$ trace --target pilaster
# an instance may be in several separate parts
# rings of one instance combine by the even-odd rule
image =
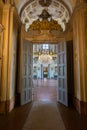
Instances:
[[[9,101],[11,97],[10,96],[10,89],[11,85],[10,87],[10,81],[12,77],[11,76],[11,71],[12,57],[12,46],[13,42],[12,44],[13,36],[13,21],[14,11],[14,7],[12,7],[10,8],[9,19],[9,37],[8,35],[9,43],[8,47],[9,45],[8,50],[8,75],[7,88],[7,99],[5,99]]]
[[[20,46],[16,44],[20,44],[20,42],[18,40],[19,36],[20,38],[19,34],[18,34],[21,28],[21,22],[19,16],[18,18],[18,14],[17,11],[15,7],[11,6],[9,16],[10,16],[9,19],[9,35],[8,39],[9,39],[8,56],[8,80],[7,85],[8,83],[7,92],[7,107],[6,105],[7,112],[11,111],[14,107],[15,103],[15,100],[16,96],[15,98],[16,94],[15,96],[16,82],[16,75],[17,77],[16,72],[16,68],[17,64],[16,62],[18,57],[17,55],[17,45],[18,47]]]
[[[0,102],[1,100],[1,90],[2,78],[2,51],[3,47],[2,49],[3,45],[3,36],[4,26],[3,28],[2,24],[0,24]]]
[[[7,4],[5,6],[4,4],[3,10],[2,19],[2,23],[5,29],[4,28],[3,37],[3,45],[2,60],[2,77],[1,92],[1,99],[0,108],[0,112],[5,112],[6,107],[5,104],[6,106],[5,102],[6,104],[5,100],[6,102],[7,90],[7,75],[8,63],[7,65],[8,61],[8,44],[9,38],[8,40],[9,30],[9,12],[10,6],[11,5]]]
[[[83,5],[86,7],[86,8],[82,8],[84,7],[80,6],[81,8],[80,10],[80,8],[76,10],[73,18],[73,39],[74,47],[73,51],[74,49],[74,55],[73,53],[74,59],[74,93],[75,101],[74,99],[75,105],[76,107],[79,112],[82,113],[87,114],[87,108],[85,104],[87,103],[86,94],[84,93],[87,93],[87,91],[86,87],[87,87],[85,83],[86,78],[85,77],[86,70],[85,65],[86,62],[85,57],[85,53],[86,53],[85,49],[86,39],[85,41],[86,37],[85,30],[86,30],[85,25],[85,16],[84,14],[86,13],[84,13],[87,9],[86,10],[87,7],[85,6],[87,5]],[[82,108],[82,107],[86,107],[86,108]],[[82,105],[83,103],[84,105]]]
[[[6,100],[6,95],[7,81],[7,69],[8,55],[8,42],[9,38],[8,40],[9,30],[9,5],[5,5],[3,10],[2,23],[5,29],[4,32],[3,46],[3,57],[2,70],[3,71],[2,76],[2,96],[1,100],[4,101]]]
[[[17,47],[18,30],[21,30],[21,21],[18,15],[17,11],[15,7],[10,5],[9,3],[8,5],[8,0],[6,4],[5,2],[2,13],[2,25],[4,26],[3,37],[2,55],[2,67],[1,72],[2,70],[1,77],[1,81],[2,79],[0,86],[1,84],[0,89],[1,93],[0,94],[0,113],[8,112],[12,110],[14,108],[15,98],[15,88],[12,88],[12,84],[14,84],[12,79],[12,72],[14,71],[12,71],[14,66],[12,64],[13,59],[12,58],[12,54],[13,48],[12,50],[13,43],[14,41],[14,45],[15,43]],[[14,27],[13,29],[13,25],[14,21],[16,25],[16,28]],[[13,39],[13,35],[14,35],[15,38],[15,42]],[[14,76],[16,73],[16,67],[15,70],[15,72]],[[14,34],[12,33],[14,32],[17,34]],[[14,30],[16,29],[16,32]],[[15,59],[16,61],[16,56]],[[11,91],[12,89],[12,93]]]

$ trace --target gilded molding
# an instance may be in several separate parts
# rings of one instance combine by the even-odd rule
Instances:
[[[57,23],[58,22],[52,19],[49,21],[46,19],[44,21],[43,19],[40,23],[40,20],[34,21],[30,26],[29,30],[32,30],[30,29],[35,30],[57,30],[62,31],[61,26]]]

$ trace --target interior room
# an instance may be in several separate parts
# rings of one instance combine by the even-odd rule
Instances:
[[[21,130],[71,130],[78,130],[87,129],[87,0],[0,0],[0,130],[14,130],[16,129]]]

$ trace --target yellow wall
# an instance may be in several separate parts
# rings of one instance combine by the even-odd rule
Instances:
[[[4,39],[3,40],[3,47],[2,54],[3,52],[2,62],[3,60],[2,65],[2,73],[1,75],[2,79],[0,85],[1,85],[0,88],[1,91],[0,96],[0,107],[1,107],[0,111],[4,111],[3,112],[7,110],[8,111],[9,111],[14,107],[15,99],[15,91],[16,75],[16,65],[17,51],[17,47],[18,29],[22,27],[19,26],[20,23],[18,19],[19,18],[15,8],[10,6],[9,4],[5,4],[2,11],[2,15],[0,20],[2,21],[2,25],[3,25],[5,29],[4,28],[3,35]],[[4,104],[4,107],[1,105]]]
[[[87,61],[85,57],[86,57],[87,49],[87,47],[84,46],[87,46],[86,43],[87,43],[85,39],[86,39],[86,37],[85,33],[87,29],[86,30],[87,26],[86,19],[85,15],[84,10],[80,9],[82,10],[77,10],[79,11],[75,12],[73,23],[73,34],[74,50],[74,93],[75,91],[74,96],[81,101],[87,102],[87,95],[86,97],[87,90],[86,83],[87,85],[86,74],[87,69],[86,71],[87,64],[86,61]]]

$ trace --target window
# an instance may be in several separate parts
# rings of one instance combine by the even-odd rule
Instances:
[[[43,49],[49,49],[49,45],[47,44],[43,44]]]

